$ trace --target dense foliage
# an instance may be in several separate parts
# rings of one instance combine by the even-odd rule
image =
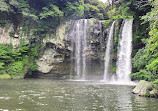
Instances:
[[[28,71],[32,71],[37,69],[37,66],[35,62],[35,58],[39,57],[38,56],[38,52],[37,45],[39,44],[35,43],[37,44],[32,44],[25,46],[19,47],[21,48],[17,51],[12,51],[14,50],[10,47],[8,47],[2,44],[0,44],[0,74],[3,74],[8,75],[12,78],[16,78],[16,77],[20,78],[24,76]]]
[[[147,5],[151,4],[149,5],[153,8],[151,8],[151,11],[147,12],[146,15],[142,16],[141,19],[144,20],[144,23],[149,23],[149,27],[148,27],[150,31],[149,32],[149,37],[145,39],[142,39],[142,42],[143,40],[145,45],[141,50],[140,48],[134,57],[133,60],[133,65],[137,70],[138,71],[131,76],[135,79],[143,79],[147,80],[152,81],[156,79],[158,79],[158,24],[157,26],[158,21],[157,17],[158,11],[157,13],[158,7],[158,1],[154,0],[150,0]]]

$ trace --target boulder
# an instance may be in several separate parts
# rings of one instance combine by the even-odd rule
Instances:
[[[158,97],[158,90],[156,89],[156,85],[152,83],[147,81],[141,80],[136,86],[133,90],[132,92],[135,94],[138,94],[140,96],[155,97]]]

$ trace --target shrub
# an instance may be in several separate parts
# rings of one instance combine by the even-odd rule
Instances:
[[[0,79],[11,79],[11,76],[7,74],[0,74]]]
[[[158,84],[158,79],[156,79],[152,82],[155,84]]]
[[[141,71],[131,74],[132,79],[137,80],[141,80],[152,81],[154,79],[154,75],[151,74],[151,72],[144,70],[139,70]]]
[[[112,22],[111,18],[110,20],[105,20],[102,22],[104,30],[105,29],[107,29],[109,27]]]
[[[5,27],[7,23],[8,22],[4,20],[0,20],[0,27]]]
[[[10,37],[12,37],[16,34],[15,33],[14,31],[10,31],[9,34]]]
[[[7,67],[7,72],[11,77],[15,77],[20,75],[24,75],[23,69],[24,65],[23,66],[23,61],[17,61],[19,62],[15,62],[11,64]]]

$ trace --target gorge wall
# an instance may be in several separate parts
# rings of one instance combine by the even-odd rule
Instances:
[[[31,36],[33,35],[37,35],[32,33],[33,32],[31,28],[27,34],[23,34],[23,28],[25,27],[19,26],[18,28],[15,32],[14,25],[10,24],[4,27],[0,27],[0,39],[1,44],[10,45],[12,45],[14,50],[17,51],[19,50],[20,46],[27,46],[31,43],[37,42],[40,41],[41,43],[40,50],[38,54],[39,58],[36,62],[38,66],[38,70],[32,72],[34,73],[30,75],[27,77],[32,77],[51,78],[49,77],[56,78],[62,78],[63,76],[67,78],[72,78],[77,74],[81,75],[77,78],[98,78],[96,77],[84,77],[83,72],[83,70],[88,73],[93,76],[97,75],[101,75],[101,77],[97,79],[102,79],[102,78],[104,71],[104,59],[106,47],[106,43],[108,39],[108,36],[110,32],[110,27],[113,23],[111,22],[105,26],[104,21],[100,21],[93,19],[80,19],[78,20],[71,20],[69,21],[61,20],[60,25],[59,25],[54,33],[48,33],[45,38],[41,39],[40,40],[38,36]],[[114,43],[112,52],[111,56],[112,64],[111,63],[110,68],[109,72],[112,73],[116,72],[116,69],[117,49],[119,34],[121,26],[123,20],[121,19],[120,19],[115,21],[115,26],[113,34],[114,36]],[[81,40],[78,40],[76,36],[80,36]],[[85,52],[80,51],[82,48]],[[28,75],[28,73],[26,70],[26,74]],[[77,40],[79,41],[78,43]]]
[[[102,80],[104,75],[105,70],[104,72],[105,65],[104,67],[105,55],[105,49],[106,51],[108,45],[106,45],[108,40],[109,34],[113,35],[112,39],[114,39],[113,42],[114,43],[111,47],[110,55],[111,59],[109,63],[109,67],[108,72],[111,74],[116,73],[116,72],[117,50],[118,46],[119,37],[123,20],[124,19],[119,19],[115,21],[115,25],[112,32],[110,32],[110,27],[113,23],[111,21],[105,29],[104,25],[104,21],[100,21],[93,19],[80,19],[78,20],[72,20],[63,22],[57,29],[55,36],[55,38],[49,37],[45,38],[43,41],[46,45],[43,55],[37,62],[37,63],[39,67],[37,72],[41,75],[38,77],[51,78],[49,77],[58,78],[66,78],[73,79],[74,77],[81,80],[94,80],[92,79],[98,80]]]
[[[56,34],[55,33],[56,38],[48,37],[43,40],[43,41],[46,45],[43,56],[41,57],[37,63],[39,67],[38,72],[45,73],[51,73],[55,74],[59,76],[60,74],[64,75],[68,75],[70,74],[75,75],[80,73],[80,72],[85,69],[80,69],[79,67],[88,63],[86,62],[96,61],[98,62],[103,61],[105,48],[106,40],[105,40],[107,32],[104,32],[102,24],[102,22],[97,20],[89,19],[82,19],[78,20],[71,20],[61,24],[60,25],[57,29]],[[82,48],[85,51],[87,52],[82,52]],[[85,60],[79,60],[83,58]],[[82,67],[87,67],[85,66],[84,66]],[[82,39],[80,40],[77,39]]]

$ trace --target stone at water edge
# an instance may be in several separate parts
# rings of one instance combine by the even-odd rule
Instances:
[[[156,85],[152,83],[147,81],[141,80],[136,86],[133,90],[132,92],[135,94],[138,94],[140,96],[155,97],[158,97],[158,91],[155,87]]]

